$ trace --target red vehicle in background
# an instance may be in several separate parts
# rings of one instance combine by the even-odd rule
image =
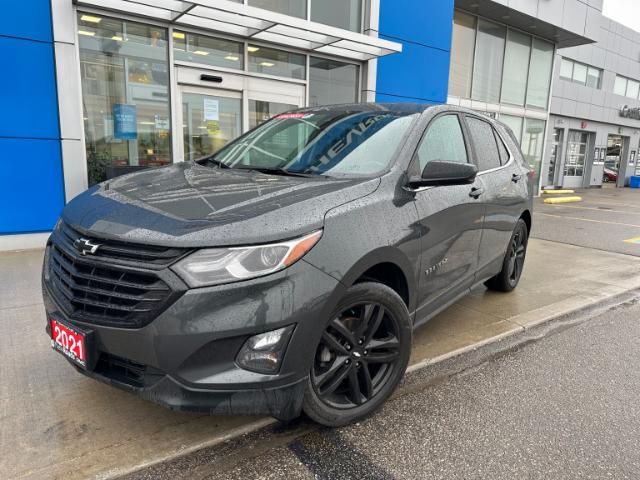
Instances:
[[[616,171],[605,167],[603,173],[603,182],[607,183],[608,182],[617,182],[618,174]]]

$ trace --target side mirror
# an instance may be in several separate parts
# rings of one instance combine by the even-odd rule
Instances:
[[[477,168],[474,164],[438,160],[434,160],[427,163],[422,173],[420,178],[414,178],[410,180],[411,187],[435,186],[454,185],[461,185],[473,183],[478,172]]]

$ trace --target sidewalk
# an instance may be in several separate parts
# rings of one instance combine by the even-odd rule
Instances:
[[[44,312],[40,295],[40,277],[41,251],[0,254],[0,321],[4,334],[0,338],[0,441],[0,478],[103,478],[212,444],[269,423],[271,419],[244,417],[213,417],[173,412],[79,375],[51,349],[44,331]],[[456,353],[516,332],[551,318],[640,287],[640,258],[540,240],[531,239],[523,277],[519,289],[509,294],[500,294],[480,289],[452,306],[416,332],[410,369],[415,369]]]

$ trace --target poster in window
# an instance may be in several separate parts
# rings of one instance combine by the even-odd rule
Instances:
[[[114,136],[116,139],[127,140],[133,140],[137,139],[137,109],[136,105],[126,104],[114,104],[113,107],[114,131]]]
[[[219,100],[212,98],[204,98],[204,120],[206,124],[207,131],[210,136],[212,136],[218,133],[220,129],[219,120]]]
[[[600,156],[600,148],[596,147],[594,153],[594,164],[597,164],[599,160]]]
[[[636,151],[634,150],[632,150],[630,154],[629,161],[629,166],[633,166],[635,163]]]

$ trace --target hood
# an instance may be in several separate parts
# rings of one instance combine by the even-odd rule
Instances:
[[[105,182],[79,195],[64,208],[62,217],[65,222],[89,235],[126,241],[176,247],[226,246],[272,242],[295,237],[323,227],[324,215],[333,208],[372,193],[379,186],[379,179],[355,179],[301,178],[259,173],[254,171],[208,167],[191,162],[184,162],[166,167],[139,172]]]

